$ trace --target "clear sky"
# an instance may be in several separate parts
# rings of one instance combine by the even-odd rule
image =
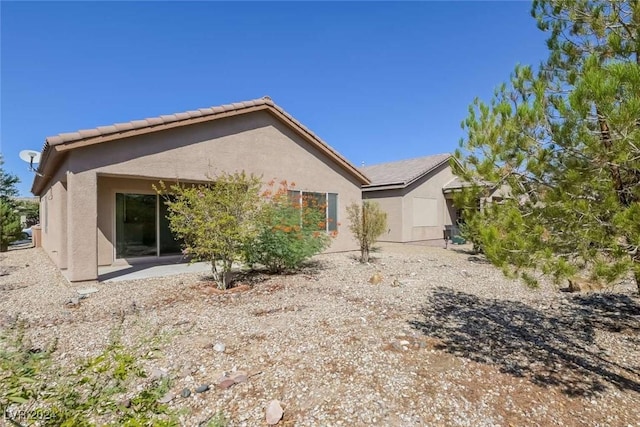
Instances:
[[[546,55],[545,34],[539,31],[530,15],[530,2],[368,2],[342,3],[284,2],[232,3],[210,2],[1,2],[0,150],[5,158],[5,169],[21,177],[20,192],[28,196],[33,176],[18,156],[20,149],[41,149],[47,136],[126,121],[268,96],[356,165],[377,163],[453,151],[464,134],[459,126],[475,96],[488,100],[496,86],[507,79],[517,63],[538,64]]]

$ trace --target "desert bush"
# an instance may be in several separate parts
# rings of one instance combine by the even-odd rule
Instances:
[[[326,233],[326,207],[312,197],[299,197],[299,193],[291,194],[296,183],[289,184],[283,180],[276,191],[273,190],[275,184],[272,180],[263,194],[264,200],[258,222],[258,232],[257,237],[249,242],[244,249],[247,261],[252,264],[258,263],[264,265],[271,273],[279,273],[298,269],[306,260],[326,249],[331,244],[331,238],[336,236],[336,232],[332,233]]]
[[[361,254],[360,260],[363,264],[369,261],[369,255],[372,247],[380,236],[387,230],[387,216],[386,212],[382,211],[377,203],[372,201],[363,201],[362,205],[354,203],[347,207],[347,212],[350,222],[349,226],[350,230],[359,242]]]
[[[258,230],[256,226],[258,214],[261,206],[260,195],[261,182],[259,178],[242,172],[230,174],[224,173],[211,178],[206,184],[196,185],[175,184],[168,188],[162,182],[157,189],[158,193],[165,196],[165,203],[168,208],[168,218],[171,230],[184,242],[184,253],[192,256],[193,260],[209,261],[212,266],[212,273],[219,288],[225,289],[229,286],[231,269],[234,261],[243,261],[246,246],[257,236]]]

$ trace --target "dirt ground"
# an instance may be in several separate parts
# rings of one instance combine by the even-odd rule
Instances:
[[[371,264],[358,264],[355,253],[318,255],[301,273],[281,276],[251,275],[237,289],[222,293],[211,288],[206,277],[195,274],[96,285],[99,291],[71,308],[67,303],[77,289],[67,283],[40,249],[15,250],[0,256],[0,327],[6,327],[17,317],[26,321],[28,338],[38,347],[57,337],[60,345],[53,358],[61,366],[100,352],[107,344],[112,330],[121,324],[124,343],[136,348],[153,341],[154,357],[140,359],[147,371],[167,371],[177,396],[168,405],[182,411],[181,424],[193,427],[221,410],[233,425],[265,425],[265,408],[272,399],[280,400],[285,412],[280,425],[489,426],[640,426],[640,301],[630,281],[610,290],[572,295],[545,281],[535,291],[509,278],[464,248],[383,244]],[[246,372],[250,378],[224,390],[214,386],[222,373]],[[193,390],[204,383],[212,386],[210,391],[179,397],[184,387]],[[377,272],[383,280],[375,285],[368,280]],[[224,344],[224,351],[216,351],[215,344]]]

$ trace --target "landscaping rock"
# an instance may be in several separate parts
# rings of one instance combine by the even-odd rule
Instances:
[[[152,381],[155,380],[160,380],[168,377],[168,373],[164,370],[156,368],[154,368],[151,374],[150,378]]]
[[[568,279],[568,292],[586,292],[601,290],[604,286],[600,283],[593,281],[580,277],[575,276]]]
[[[66,305],[70,307],[76,307],[80,305],[80,299],[77,297],[73,297],[66,302]]]
[[[221,353],[225,351],[226,347],[223,343],[216,343],[213,347],[214,350]]]
[[[248,380],[248,375],[246,372],[242,371],[238,371],[231,374],[230,379],[231,379],[236,383],[240,383],[244,382]]]
[[[266,412],[266,420],[267,424],[272,425],[278,424],[278,422],[282,419],[284,412],[279,401],[277,400],[272,400],[267,407]]]
[[[92,288],[85,288],[77,290],[77,292],[79,296],[80,299],[88,298],[91,294],[98,292],[99,290],[96,288],[90,287]]]
[[[210,387],[208,384],[203,384],[196,388],[195,391],[197,393],[202,393],[208,391]]]
[[[221,380],[217,383],[217,387],[221,389],[226,389],[230,387],[236,383],[235,380],[231,379],[232,378],[225,377],[225,378]]]
[[[191,394],[191,392],[189,388],[184,388],[181,393],[181,396],[184,398],[188,398]]]
[[[177,396],[175,394],[171,392],[167,392],[163,397],[157,400],[158,403],[163,404],[169,403],[172,400]]]

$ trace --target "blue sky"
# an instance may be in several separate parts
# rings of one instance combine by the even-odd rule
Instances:
[[[488,100],[496,86],[507,79],[517,63],[537,64],[546,56],[545,35],[536,28],[529,2],[416,2],[295,3],[143,2],[0,2],[1,84],[0,149],[5,158],[5,169],[21,177],[20,192],[28,196],[33,177],[17,154],[27,148],[41,149],[46,137],[64,132],[268,96],[353,162],[370,164],[453,151],[464,134],[459,126],[475,96]]]

